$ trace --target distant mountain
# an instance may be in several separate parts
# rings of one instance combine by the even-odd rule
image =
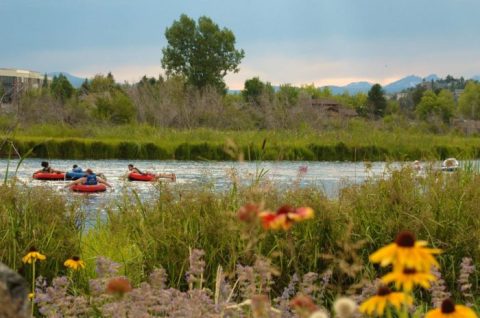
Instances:
[[[388,84],[383,87],[386,93],[391,94],[397,93],[403,90],[414,87],[424,81],[438,80],[440,78],[436,75],[432,74],[424,78],[414,75],[410,75],[403,78],[394,82]],[[355,82],[349,84],[345,86],[328,86],[331,90],[334,95],[342,94],[346,91],[350,94],[356,94],[360,92],[367,93],[374,84],[367,82]]]
[[[75,88],[79,88],[85,80],[85,78],[81,78],[70,74],[66,72],[50,72],[52,73],[47,73],[47,76],[52,78],[61,74],[63,74]]]
[[[349,84],[345,86],[328,86],[331,90],[334,95],[338,95],[342,94],[346,91],[350,94],[356,94],[360,92],[368,92],[372,86],[374,84],[372,84],[368,82],[355,82]]]
[[[476,75],[478,76],[473,76],[471,79],[478,81],[480,81],[480,75]]]

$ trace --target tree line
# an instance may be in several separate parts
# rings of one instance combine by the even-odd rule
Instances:
[[[434,126],[447,125],[453,116],[476,120],[480,118],[480,83],[450,76],[431,83],[430,87],[424,83],[388,99],[380,84],[374,84],[368,93],[333,95],[328,87],[319,89],[312,84],[296,87],[290,84],[283,84],[277,87],[256,77],[246,80],[242,91],[238,94],[228,94],[223,78],[230,72],[237,72],[245,52],[235,47],[235,37],[232,31],[226,28],[221,28],[208,17],[201,17],[196,21],[186,15],[182,16],[164,31],[168,45],[162,51],[161,65],[165,70],[165,77],[151,78],[145,76],[136,84],[118,84],[112,74],[98,75],[82,84],[80,88],[75,89],[64,75],[55,76],[50,82],[45,78],[43,87],[23,92],[17,101],[14,115],[21,124],[60,123],[72,125],[82,125],[90,123],[111,125],[143,123],[158,127],[184,128],[207,127],[222,129],[289,129],[307,126],[320,129],[328,125],[329,119],[323,110],[312,106],[312,100],[325,98],[333,100],[345,107],[354,109],[359,116],[372,120],[378,120],[385,117],[397,116],[426,122]],[[464,91],[457,100],[452,91],[464,87]]]

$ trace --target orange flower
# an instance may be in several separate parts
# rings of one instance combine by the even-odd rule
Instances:
[[[132,290],[132,287],[128,279],[120,277],[116,278],[114,278],[109,281],[106,288],[107,293],[113,294],[122,295]]]
[[[300,313],[311,313],[315,312],[318,308],[317,306],[310,297],[300,294],[296,296],[290,301],[290,306],[296,311]]]
[[[314,210],[308,207],[304,207],[294,208],[288,205],[284,205],[275,212],[268,211],[264,211],[258,214],[265,229],[279,230],[278,229],[288,230],[294,223],[313,218],[314,216]]]
[[[248,203],[239,208],[237,212],[237,217],[238,215],[239,220],[249,223],[255,221],[260,211],[260,206],[256,204],[250,203]]]

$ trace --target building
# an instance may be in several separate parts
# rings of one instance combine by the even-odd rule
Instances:
[[[0,68],[0,103],[7,103],[11,101],[15,96],[23,91],[30,89],[36,88],[40,88],[42,86],[44,77],[41,73],[26,70],[10,69]]]
[[[358,116],[357,112],[354,109],[346,107],[337,101],[333,99],[323,98],[311,99],[311,106],[320,110],[324,112],[329,116],[352,117]]]

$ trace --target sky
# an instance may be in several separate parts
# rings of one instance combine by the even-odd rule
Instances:
[[[480,74],[480,43],[478,35],[480,28],[480,1],[474,0],[212,0],[0,0],[0,68],[15,68],[35,70],[43,73],[60,71],[83,77],[112,72],[117,81],[136,82],[144,75],[155,77],[163,73],[161,66],[162,48],[168,45],[163,32],[184,13],[195,19],[201,16],[208,16],[220,26],[232,30],[236,37],[236,47],[245,50],[239,73],[227,75],[225,79],[230,89],[242,89],[245,80],[256,76],[275,85],[286,84],[344,85],[351,82],[366,81],[385,84],[411,74],[426,76],[430,74],[471,77]]]

